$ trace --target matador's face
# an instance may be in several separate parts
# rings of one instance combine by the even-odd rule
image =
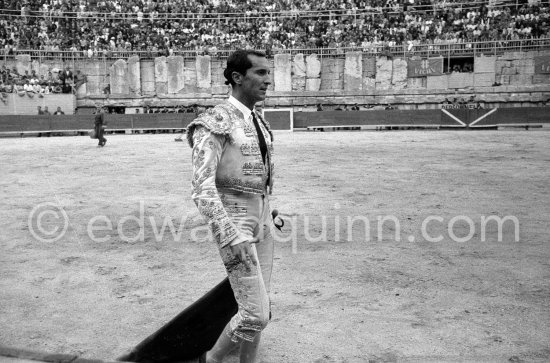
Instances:
[[[264,57],[249,54],[248,57],[252,64],[252,67],[247,70],[245,75],[241,77],[240,83],[242,94],[248,99],[254,103],[265,100],[268,87],[271,82],[269,77],[270,71],[268,60]]]

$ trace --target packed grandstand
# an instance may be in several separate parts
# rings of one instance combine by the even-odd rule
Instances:
[[[0,39],[5,56],[29,50],[77,52],[80,56],[93,57],[111,52],[138,51],[168,55],[187,50],[215,54],[218,50],[250,47],[274,51],[286,49],[357,47],[365,51],[377,46],[391,46],[400,45],[411,51],[418,45],[492,41],[536,40],[550,38],[550,10],[548,1],[490,1],[468,2],[413,0],[326,0],[303,1],[295,0],[262,1],[184,0],[180,1],[122,0],[2,0]]]

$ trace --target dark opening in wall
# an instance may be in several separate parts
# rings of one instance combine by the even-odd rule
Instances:
[[[125,114],[125,107],[123,106],[107,106],[107,113],[112,114]]]
[[[444,73],[461,72],[474,72],[474,57],[461,57],[459,58],[444,58]]]

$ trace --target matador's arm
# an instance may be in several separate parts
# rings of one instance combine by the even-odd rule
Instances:
[[[192,137],[193,141],[192,161],[193,165],[192,192],[192,198],[199,210],[202,216],[206,218],[210,226],[215,240],[220,247],[224,247],[228,245],[235,245],[246,241],[250,238],[241,232],[231,220],[223,205],[215,183],[216,171],[227,139],[225,135],[214,134],[206,128],[202,126],[197,126],[194,130]]]

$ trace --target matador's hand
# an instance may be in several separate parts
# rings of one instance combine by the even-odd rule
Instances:
[[[232,254],[238,258],[245,266],[248,271],[251,267],[251,263],[256,266],[258,261],[257,261],[256,257],[253,252],[251,244],[259,242],[257,237],[247,241],[243,242],[233,246],[230,246]]]

